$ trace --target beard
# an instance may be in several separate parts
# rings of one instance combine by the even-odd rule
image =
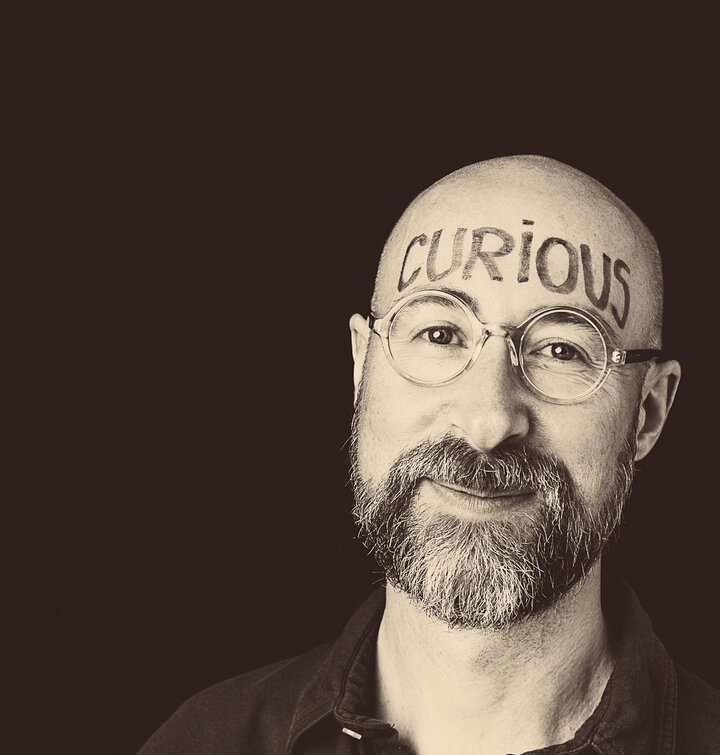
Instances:
[[[392,464],[386,476],[376,483],[362,477],[358,464],[359,418],[363,410],[362,391],[353,418],[350,450],[352,483],[355,499],[353,513],[361,538],[392,586],[408,595],[426,614],[456,628],[501,629],[545,611],[585,578],[620,523],[624,505],[630,493],[634,470],[635,432],[628,433],[619,454],[614,478],[606,488],[603,499],[590,506],[580,496],[562,460],[524,446],[482,454],[460,438],[447,436],[435,441],[426,441],[402,453]],[[501,519],[466,520],[430,508],[418,496],[418,484],[426,479],[464,488],[482,495],[534,491],[540,504]]]

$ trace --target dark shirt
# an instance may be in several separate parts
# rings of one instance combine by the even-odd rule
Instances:
[[[359,608],[337,640],[294,659],[279,662],[213,686],[185,702],[142,748],[139,755],[167,754],[222,755],[233,753],[311,755],[332,754],[411,753],[399,742],[397,732],[390,724],[373,718],[375,677],[376,637],[384,606],[384,590],[378,590]],[[720,692],[674,663],[652,630],[650,621],[629,586],[617,579],[603,593],[603,610],[608,620],[615,657],[615,666],[598,706],[569,742],[534,751],[538,755],[602,754],[607,755],[696,755],[720,752]]]

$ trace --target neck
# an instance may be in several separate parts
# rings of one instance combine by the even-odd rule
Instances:
[[[613,667],[600,600],[600,571],[598,563],[583,582],[549,610],[529,620],[503,630],[452,629],[427,615],[404,594],[388,586],[386,607],[378,635],[378,668],[377,715],[396,725],[401,737],[420,755],[430,752],[508,753],[537,749],[569,740],[597,705]]]

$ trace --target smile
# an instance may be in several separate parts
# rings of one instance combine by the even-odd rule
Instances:
[[[532,503],[536,495],[536,491],[523,489],[483,491],[473,490],[456,485],[426,478],[423,481],[432,492],[442,508],[451,509],[464,518],[489,517],[496,515],[503,515],[515,510],[526,507]]]

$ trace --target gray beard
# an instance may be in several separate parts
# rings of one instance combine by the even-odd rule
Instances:
[[[463,440],[451,436],[422,443],[397,457],[385,478],[376,485],[362,478],[358,465],[358,419],[363,403],[360,395],[353,420],[351,444],[351,479],[355,496],[353,514],[362,539],[393,587],[407,594],[425,613],[453,627],[499,629],[545,611],[585,577],[620,523],[624,504],[630,493],[634,470],[635,432],[629,433],[618,458],[617,472],[599,506],[590,507],[579,498],[568,471],[559,459],[522,446],[487,454],[479,453]],[[528,512],[485,521],[470,521],[427,509],[417,498],[417,487],[424,477],[484,493],[533,489],[541,503]]]

